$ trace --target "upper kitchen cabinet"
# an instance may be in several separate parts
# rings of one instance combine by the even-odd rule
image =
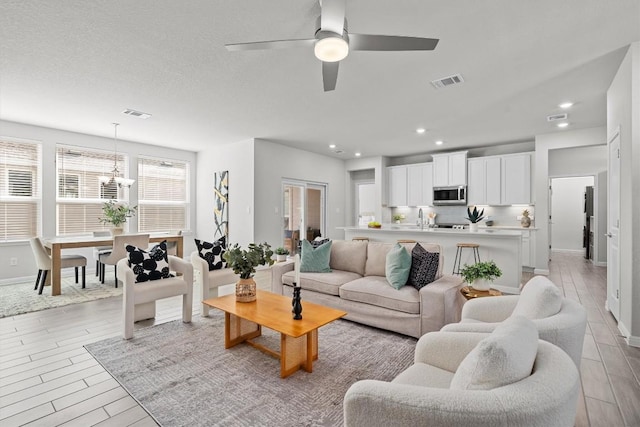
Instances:
[[[433,159],[433,187],[454,186],[467,185],[467,151],[460,152],[437,154],[432,155]]]
[[[408,206],[407,199],[407,166],[393,166],[387,168],[388,178],[388,190],[389,188],[388,206],[392,207],[403,206]]]
[[[468,164],[469,181],[467,201],[469,205],[494,205],[531,204],[531,153],[483,157],[469,159]]]
[[[407,189],[407,206],[431,206],[433,203],[433,187],[432,183],[433,177],[433,163],[426,163],[422,164],[407,165],[408,182]]]

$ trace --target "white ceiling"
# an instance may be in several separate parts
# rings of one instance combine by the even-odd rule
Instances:
[[[120,122],[119,137],[127,140],[196,150],[252,138],[266,139],[329,155],[328,144],[333,143],[346,152],[338,157],[352,158],[354,154],[395,156],[532,140],[535,135],[559,131],[545,116],[560,112],[557,104],[568,99],[577,103],[569,113],[570,129],[600,126],[606,123],[606,91],[630,42],[640,40],[640,0],[469,0],[449,1],[417,0],[346,0],[350,32],[440,38],[440,42],[434,52],[353,52],[341,63],[336,91],[325,93],[322,88],[321,65],[310,49],[228,52],[223,44],[265,40],[313,37],[320,8],[317,0],[135,0],[3,0],[0,4],[0,119],[112,137],[112,122]],[[461,72],[466,83],[436,91],[429,81]],[[119,113],[126,107],[154,114],[148,121],[129,117]],[[437,138],[447,142],[439,148],[432,144]],[[415,134],[416,127],[429,129],[424,135]]]

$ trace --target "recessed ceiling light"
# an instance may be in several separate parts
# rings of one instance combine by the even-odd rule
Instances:
[[[563,109],[567,109],[573,106],[573,102],[565,102],[560,104],[559,103],[559,107]]]
[[[424,134],[426,131],[426,129],[424,128],[417,128],[416,131],[416,133],[420,134]]]
[[[331,144],[330,143],[329,148],[332,149],[336,148],[336,145],[335,144]]]
[[[360,157],[361,155],[361,153],[360,152],[356,152],[355,155],[356,157]]]
[[[436,143],[434,144],[439,145],[441,145],[445,142],[441,140],[438,140],[434,142]]]
[[[561,122],[563,123],[559,123],[558,122],[557,127],[562,128],[564,128],[570,125],[569,124],[568,122]]]

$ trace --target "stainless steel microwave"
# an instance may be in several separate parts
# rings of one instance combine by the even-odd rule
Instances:
[[[433,187],[433,204],[437,206],[452,205],[467,205],[466,192],[466,186],[450,186],[446,187]]]

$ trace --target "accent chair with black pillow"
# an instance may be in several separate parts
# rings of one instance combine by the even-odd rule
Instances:
[[[183,296],[182,313],[182,320],[186,323],[191,322],[192,314],[193,286],[193,265],[184,260],[166,253],[166,246],[163,242],[153,248],[149,251],[130,245],[126,247],[127,257],[119,260],[117,264],[118,270],[121,274],[124,286],[123,297],[123,338],[128,339],[133,338],[134,322],[155,317],[155,300],[181,295]],[[174,278],[169,271],[174,271],[180,275]]]
[[[212,242],[208,242],[200,239],[195,239],[197,250],[191,253],[190,259],[197,276],[199,276],[202,284],[202,300],[218,297],[218,288],[223,285],[235,283],[239,278],[230,267],[229,269],[224,260],[223,255],[227,247],[226,237],[224,236]],[[203,303],[202,308],[202,316],[208,316],[211,308]]]

